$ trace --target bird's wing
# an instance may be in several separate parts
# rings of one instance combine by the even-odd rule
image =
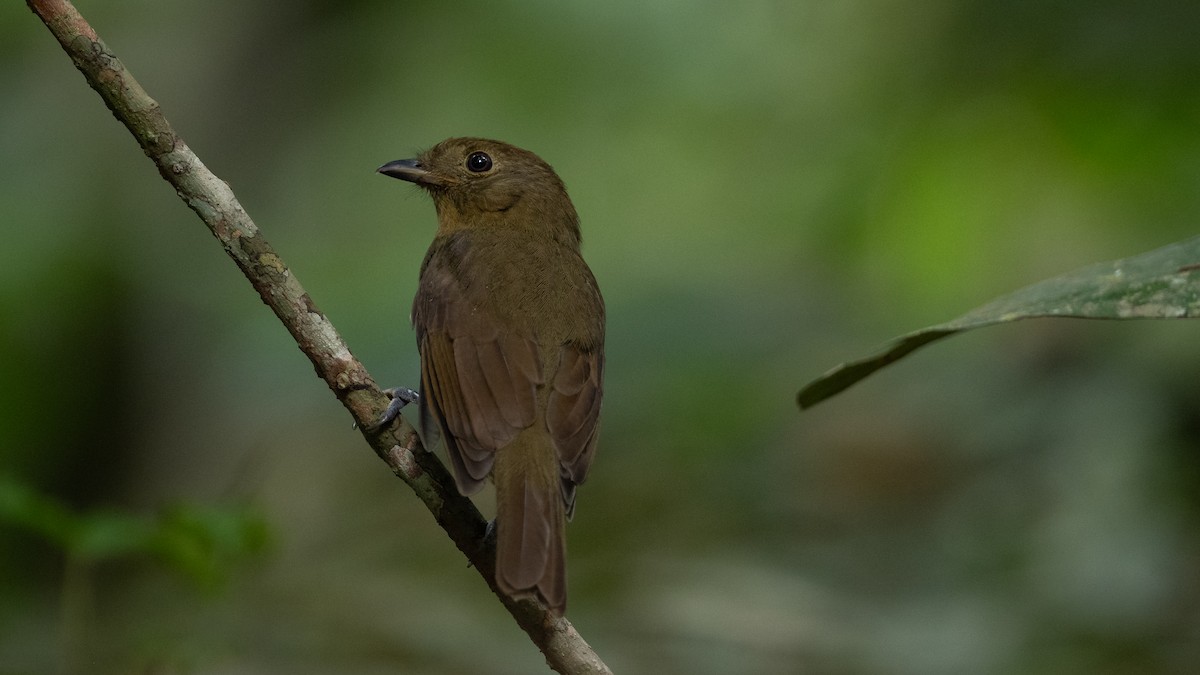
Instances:
[[[568,518],[573,514],[576,487],[584,482],[595,452],[603,388],[603,350],[600,345],[590,346],[568,343],[560,347],[560,363],[555,375],[547,407],[546,423],[559,457],[562,492]]]
[[[472,494],[482,486],[492,467],[496,450],[510,443],[521,430],[533,424],[536,415],[536,387],[544,381],[534,336],[503,330],[485,304],[472,299],[452,270],[460,262],[452,254],[447,256],[432,256],[426,261],[412,313],[421,359],[421,412],[425,426],[441,430],[461,494]]]

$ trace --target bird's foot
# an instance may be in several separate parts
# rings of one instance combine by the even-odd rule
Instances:
[[[403,408],[419,398],[419,393],[407,387],[394,387],[383,390],[383,393],[389,397],[389,404],[379,419],[366,430],[371,433],[375,433],[383,430],[398,418]]]

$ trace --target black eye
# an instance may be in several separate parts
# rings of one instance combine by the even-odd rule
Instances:
[[[488,170],[492,167],[492,160],[489,155],[483,152],[473,152],[467,159],[466,165],[469,170],[473,172],[484,172]]]

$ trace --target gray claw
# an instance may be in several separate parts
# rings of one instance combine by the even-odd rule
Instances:
[[[388,406],[377,422],[367,430],[373,433],[383,430],[398,418],[403,408],[419,398],[419,393],[407,387],[396,387],[382,390],[390,399]]]

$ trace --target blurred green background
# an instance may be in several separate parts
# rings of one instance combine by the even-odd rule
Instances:
[[[407,317],[421,259],[435,227],[432,205],[415,189],[374,174],[375,167],[456,134],[496,137],[534,150],[559,170],[583,219],[585,252],[609,304],[607,392],[600,450],[570,530],[571,620],[617,673],[1186,673],[1200,660],[1200,349],[1191,322],[1027,322],[957,338],[930,348],[805,414],[793,402],[805,380],[900,333],[949,318],[1011,289],[1098,260],[1128,256],[1194,234],[1200,218],[1200,3],[968,0],[740,3],[629,2],[80,2],[80,8],[207,165],[230,184],[270,241],[381,384],[416,384],[417,357]],[[419,504],[373,455],[290,338],[25,6],[0,6],[0,498],[0,673],[523,673],[544,670],[543,660]]]

